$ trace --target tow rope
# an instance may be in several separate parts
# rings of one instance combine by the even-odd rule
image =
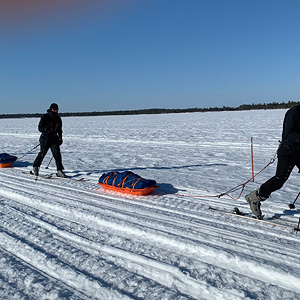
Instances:
[[[236,186],[237,187],[232,188],[226,192],[216,195],[213,196],[209,195],[192,195],[176,194],[172,194],[174,195],[183,197],[202,198],[220,198],[223,196],[227,196],[232,199],[235,200],[241,199],[240,198],[244,190],[245,186],[259,174],[265,170],[268,166],[274,163],[277,157],[277,150],[274,156],[270,161],[269,163],[253,176],[250,179],[243,183]],[[237,198],[231,196],[230,194],[240,189],[241,189],[241,191]]]

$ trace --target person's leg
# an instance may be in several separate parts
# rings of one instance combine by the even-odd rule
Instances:
[[[41,137],[40,140],[40,151],[37,156],[34,162],[33,163],[33,168],[34,174],[38,176],[39,172],[39,168],[46,154],[50,147],[47,142],[47,139],[43,137]]]
[[[262,213],[260,208],[261,202],[269,198],[270,194],[275,191],[281,188],[286,181],[289,177],[295,165],[295,158],[292,156],[283,155],[285,156],[278,156],[278,160],[276,172],[275,176],[274,176],[261,185],[259,189],[253,191],[247,195],[245,197],[247,201],[250,205],[251,210],[257,218],[263,218]]]
[[[281,188],[287,180],[296,164],[295,160],[290,156],[279,156],[278,159],[277,167],[275,176],[274,176],[268,180],[263,184],[261,186],[259,190],[259,194],[261,197],[268,198],[272,192],[273,192]]]
[[[59,145],[56,143],[55,143],[51,145],[51,150],[56,163],[57,169],[57,176],[62,177],[66,177],[66,176],[63,171],[64,168],[62,162],[62,158]]]
[[[62,158],[59,145],[57,143],[53,143],[51,146],[51,151],[55,160],[57,168],[57,170],[62,170],[64,169],[62,163]]]

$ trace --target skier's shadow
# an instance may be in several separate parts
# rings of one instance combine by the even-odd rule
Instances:
[[[17,159],[17,161],[13,163],[12,167],[23,167],[25,168],[31,165],[32,165],[32,163],[25,161],[18,161]]]
[[[283,213],[278,213],[274,215],[277,218],[279,218],[283,216],[293,216],[299,214],[300,214],[300,209],[295,210],[291,210],[292,209],[288,210],[284,210]]]
[[[227,164],[219,163],[215,164],[197,164],[193,165],[175,166],[166,166],[154,167],[156,166],[150,167],[141,167],[123,168],[118,168],[110,170],[103,170],[103,172],[107,172],[111,171],[116,172],[120,172],[130,170],[130,171],[149,170],[165,170],[180,169],[184,169],[202,167],[210,167],[223,166],[227,166]]]

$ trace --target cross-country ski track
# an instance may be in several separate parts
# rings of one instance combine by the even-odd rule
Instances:
[[[44,179],[24,174],[18,168],[0,171],[1,229],[1,276],[0,280],[1,290],[6,292],[6,296],[0,299],[25,299],[42,299],[37,295],[43,295],[44,299],[246,299],[271,299],[273,290],[276,296],[281,295],[282,299],[300,299],[300,289],[299,268],[300,268],[299,237],[290,231],[219,215],[207,209],[207,199],[196,199],[158,192],[151,195],[140,197],[103,191],[100,186],[88,181],[80,182],[70,179]]]
[[[254,137],[254,172],[260,171],[274,157],[280,137],[285,110],[222,112],[131,116],[75,117],[63,118],[64,141],[61,147],[64,167],[69,179],[55,178],[55,163],[48,152],[39,173],[54,175],[51,179],[39,178],[29,174],[39,149],[31,150],[38,142],[40,134],[37,130],[38,118],[0,119],[0,150],[19,157],[12,167],[0,169],[0,300],[105,300],[126,299],[149,300],[180,300],[184,299],[225,300],[245,299],[252,300],[300,300],[300,232],[294,232],[300,217],[300,198],[292,211],[288,206],[299,194],[299,175],[296,168],[283,188],[273,193],[271,198],[261,204],[266,220],[276,214],[279,226],[213,211],[210,207],[230,212],[236,207],[249,215],[250,209],[244,196],[276,173],[276,161],[246,185],[239,199],[240,189],[228,196],[216,197],[251,178],[250,137]],[[144,178],[156,180],[158,187],[151,195],[136,196],[103,190],[97,183],[103,172],[131,170]]]

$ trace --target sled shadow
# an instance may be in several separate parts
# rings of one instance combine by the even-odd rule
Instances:
[[[157,183],[158,187],[159,186],[156,190],[157,192],[165,194],[174,194],[178,193],[179,190],[172,185],[173,184],[165,183]]]

